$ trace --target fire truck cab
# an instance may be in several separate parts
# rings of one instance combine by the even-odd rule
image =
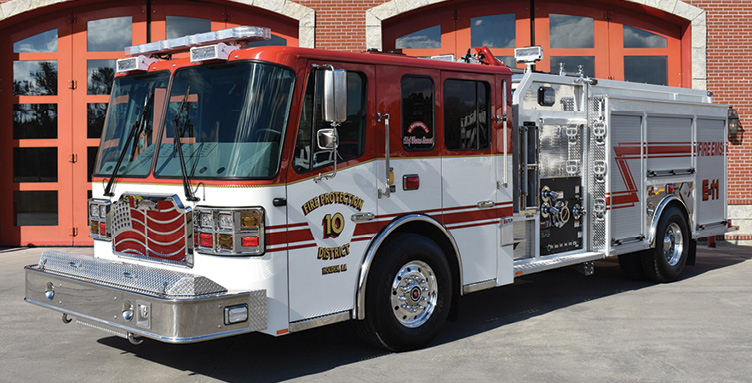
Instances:
[[[464,62],[432,60],[378,52],[348,53],[263,45],[268,28],[241,27],[127,48],[118,68],[97,160],[88,215],[95,258],[51,250],[43,254],[38,264],[26,267],[26,301],[63,313],[63,322],[78,321],[140,343],[144,337],[172,343],[188,343],[256,331],[276,336],[351,319],[365,339],[392,350],[410,350],[430,343],[463,294],[513,283],[518,276],[565,266],[578,266],[585,274],[593,273],[592,261],[617,256],[626,274],[663,283],[678,279],[685,265],[693,263],[696,238],[724,233],[729,225],[726,216],[726,106],[715,104],[704,91],[587,78],[580,74],[542,74],[531,70],[515,75],[485,50]]]

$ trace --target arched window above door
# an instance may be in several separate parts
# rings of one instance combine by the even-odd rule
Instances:
[[[503,62],[509,66],[517,66],[512,57],[514,48],[538,44],[544,48],[544,58],[535,68],[539,70],[557,72],[562,68],[568,72],[578,72],[580,65],[585,74],[602,78],[700,88],[705,88],[705,60],[691,61],[691,57],[700,55],[697,51],[705,49],[705,12],[678,0],[676,6],[670,7],[660,3],[642,6],[643,0],[608,1],[590,0],[569,4],[548,0],[493,2],[495,3],[446,0],[425,6],[395,7],[389,3],[366,10],[367,48],[400,49],[406,54],[421,56],[451,53],[458,57],[466,54],[468,48],[485,45]],[[419,41],[431,41],[431,45],[418,45]]]

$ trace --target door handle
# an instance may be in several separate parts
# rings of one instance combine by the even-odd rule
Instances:
[[[495,204],[494,203],[494,202],[489,200],[487,201],[482,201],[477,203],[477,207],[480,209],[484,209],[493,208]]]
[[[365,212],[363,213],[358,213],[354,214],[351,216],[351,220],[356,223],[363,222],[372,221],[375,217],[374,213],[369,212]]]

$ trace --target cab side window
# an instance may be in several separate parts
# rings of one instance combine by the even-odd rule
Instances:
[[[444,113],[445,147],[450,150],[483,150],[489,148],[491,133],[489,127],[490,116],[489,99],[489,83],[480,81],[448,79],[444,84]]]
[[[316,142],[318,130],[331,127],[330,123],[323,121],[323,70],[314,70],[309,76],[303,101],[293,160],[293,166],[296,172],[302,173],[323,167],[332,165],[334,160],[334,153],[329,150],[319,149]],[[347,120],[338,127],[339,145],[337,152],[337,162],[343,162],[358,157],[362,155],[365,142],[366,90],[366,78],[361,72],[347,72]]]
[[[402,144],[405,149],[409,151],[424,150],[431,150],[434,146],[434,130],[435,126],[434,121],[434,84],[432,79],[428,77],[406,76],[401,79],[402,123]]]

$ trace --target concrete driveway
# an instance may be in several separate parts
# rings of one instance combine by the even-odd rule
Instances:
[[[24,302],[24,265],[36,263],[43,249],[11,249],[0,252],[0,382],[115,382],[228,381],[270,382],[287,380],[313,382],[593,382],[750,382],[752,371],[752,248],[726,245],[714,249],[698,248],[697,266],[687,268],[681,281],[661,285],[632,281],[622,277],[616,262],[597,262],[594,276],[585,277],[569,268],[519,278],[514,285],[471,294],[461,300],[460,321],[448,323],[438,337],[427,349],[395,355],[363,345],[355,336],[347,322],[277,338],[257,333],[192,345],[170,345],[148,340],[136,347],[126,340],[75,324],[63,325],[60,314]],[[92,254],[90,247],[72,250]]]

